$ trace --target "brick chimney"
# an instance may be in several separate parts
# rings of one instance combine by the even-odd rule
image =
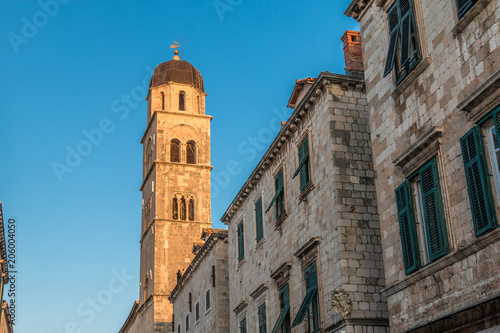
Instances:
[[[346,75],[358,76],[359,77],[364,77],[364,71],[362,53],[361,41],[361,37],[360,32],[347,30],[344,34],[341,39],[343,43],[343,47],[345,60],[345,71]]]

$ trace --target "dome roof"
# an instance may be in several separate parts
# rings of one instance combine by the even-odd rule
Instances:
[[[192,85],[200,90],[204,93],[204,88],[203,79],[199,71],[193,66],[189,62],[181,60],[170,60],[170,61],[162,63],[155,68],[152,78],[150,82],[150,88],[165,84],[169,82],[188,84]]]

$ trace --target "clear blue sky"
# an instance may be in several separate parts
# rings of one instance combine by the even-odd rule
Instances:
[[[38,1],[18,0],[2,0],[1,4],[0,35],[2,78],[0,82],[1,113],[0,126],[0,196],[6,217],[16,216],[18,225],[19,267],[16,333],[61,333],[75,324],[81,332],[98,333],[118,332],[139,292],[138,285],[141,200],[141,137],[146,125],[146,103],[141,93],[143,80],[149,81],[151,68],[173,57],[169,45],[184,35],[184,59],[190,61],[203,74],[207,96],[207,113],[212,115],[212,179],[213,187],[212,218],[215,227],[224,227],[219,219],[264,152],[277,130],[269,122],[286,120],[285,108],[296,79],[316,75],[322,71],[343,73],[344,63],[340,38],[344,31],[359,29],[355,21],[342,15],[350,0],[291,1],[263,0],[220,0],[219,6],[230,6],[218,12],[212,0],[200,1],[60,0],[59,8],[45,7],[51,15],[44,14]],[[85,145],[85,132],[98,128],[102,121],[110,129],[91,146]],[[113,112],[114,107],[125,105],[121,97],[133,93],[138,97],[129,104],[127,115]],[[79,149],[88,155],[68,166],[65,161],[68,151]],[[107,303],[91,311],[87,301],[98,296]],[[227,178],[223,171],[235,162],[239,172]],[[249,150],[252,135],[262,140],[259,149]],[[113,276],[124,271],[128,276],[120,283]],[[53,165],[67,166],[56,174]]]

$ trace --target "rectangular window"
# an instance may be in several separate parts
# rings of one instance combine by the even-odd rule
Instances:
[[[302,191],[311,183],[310,165],[309,148],[309,144],[308,135],[304,140],[303,140],[298,149],[298,158],[299,164],[297,169],[292,177],[292,179],[299,175],[300,175],[300,191]]]
[[[468,11],[477,1],[478,0],[456,0],[457,6],[458,17],[461,18],[465,15]]]
[[[291,333],[290,315],[289,292],[289,285],[287,284],[279,290],[280,309],[280,314],[272,331],[272,333]]]
[[[244,260],[244,227],[243,220],[237,227],[237,231],[238,259],[240,262],[243,258]]]
[[[245,318],[240,321],[239,330],[240,333],[246,333],[247,331],[247,327],[246,318]]]
[[[447,254],[449,250],[444,215],[436,158],[433,158],[422,167],[397,188],[395,192],[403,254],[406,275],[418,270],[421,266],[421,263],[427,264],[436,260]]]
[[[181,326],[179,323],[177,327],[177,332],[180,333],[181,333]]]
[[[186,332],[189,331],[189,314],[187,314],[185,318],[186,324]]]
[[[265,212],[267,213],[270,209],[275,202],[276,204],[276,219],[279,219],[285,212],[285,205],[284,184],[284,180],[283,169],[281,169],[275,178],[275,195],[267,208]]]
[[[206,310],[210,309],[211,303],[210,293],[210,289],[209,288],[206,292]]]
[[[258,307],[258,313],[259,329],[259,333],[265,333],[267,332],[266,315],[266,307],[265,303]]]
[[[258,242],[262,239],[264,234],[263,227],[263,217],[262,198],[259,198],[259,199],[255,205],[255,212],[256,232],[256,241]]]
[[[384,77],[388,75],[394,67],[395,70],[397,85],[414,69],[421,59],[415,20],[414,9],[412,4],[412,0],[397,0],[390,9],[387,15],[389,28],[390,38],[388,51],[384,73]]]
[[[195,317],[196,321],[198,321],[200,317],[200,311],[199,302],[197,302],[195,306]]]
[[[318,295],[317,270],[316,262],[315,262],[309,266],[305,270],[304,274],[306,289],[306,294],[292,325],[292,328],[301,324],[307,315],[308,320],[307,333],[320,332],[319,304]]]
[[[497,227],[497,221],[494,202],[490,180],[490,173],[488,168],[484,146],[483,138],[480,126],[476,126],[460,139],[470,203],[472,216],[476,237],[484,233]],[[499,179],[498,149],[499,145],[499,138],[497,135],[500,123],[500,108],[497,108],[493,113],[484,119],[494,124],[486,129],[486,134],[488,141],[488,149],[493,181],[496,185],[497,201],[500,188]],[[492,116],[493,120],[490,120]]]

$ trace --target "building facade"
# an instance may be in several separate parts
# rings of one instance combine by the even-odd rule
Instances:
[[[227,230],[217,229],[204,229],[201,236],[202,243],[198,243],[193,246],[194,259],[181,277],[169,297],[173,305],[174,321],[174,333],[184,332],[203,333],[209,332],[216,333],[230,333],[229,318],[228,243]]]
[[[380,292],[385,285],[378,219],[364,82],[361,77],[322,72],[316,79],[298,80],[288,105],[295,109],[220,220],[228,225],[229,241],[229,260],[230,320],[231,332],[387,332],[388,326],[386,301]],[[359,34],[349,31],[344,38],[346,52],[359,45]],[[345,68],[352,73],[363,69],[358,66]]]
[[[147,126],[141,142],[144,148],[143,158],[142,209],[140,280],[140,298],[134,304],[129,316],[120,332],[172,332],[172,306],[168,299],[170,293],[177,283],[177,273],[185,269],[193,259],[192,244],[198,241],[203,228],[209,228],[211,223],[210,173],[212,168],[210,164],[210,122],[212,117],[205,114],[205,95],[202,75],[189,62],[180,60],[177,54],[174,59],[157,66],[152,77],[147,98]]]
[[[500,156],[499,152],[500,98],[500,0],[434,0],[353,0],[345,13],[360,22],[378,202],[387,286],[382,293],[387,297],[391,332],[476,332],[500,325],[500,232],[498,225],[500,194]]]

